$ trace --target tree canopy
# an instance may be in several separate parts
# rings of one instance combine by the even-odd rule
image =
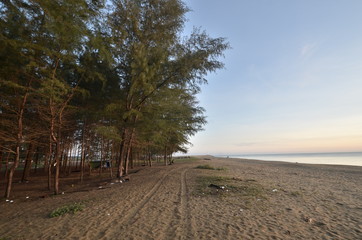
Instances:
[[[190,10],[181,0],[114,0],[110,3],[103,0],[34,0],[0,0],[0,121],[0,162],[14,163],[8,168],[6,198],[10,195],[13,174],[21,161],[31,165],[31,156],[36,150],[39,162],[49,174],[48,188],[52,186],[50,179],[54,173],[54,193],[59,194],[59,174],[71,168],[74,156],[80,156],[82,175],[86,162],[94,160],[110,163],[117,167],[117,176],[121,177],[126,174],[135,157],[151,159],[162,155],[167,165],[167,160],[175,151],[187,152],[190,137],[201,130],[206,121],[204,110],[197,101],[196,95],[207,81],[207,74],[223,67],[219,59],[229,46],[224,38],[212,38],[196,27],[190,36],[182,36],[186,13]],[[24,158],[26,152],[30,157]]]

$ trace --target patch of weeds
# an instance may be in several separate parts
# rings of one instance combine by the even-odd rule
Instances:
[[[0,237],[0,240],[8,240],[8,238],[4,237]]]
[[[73,214],[79,211],[82,211],[84,208],[85,207],[84,204],[80,203],[73,203],[75,204],[71,204],[60,207],[52,211],[49,215],[50,218],[62,216],[67,213],[71,213]]]
[[[222,170],[226,170],[226,168],[219,168],[221,167],[217,168],[210,166],[212,165],[206,164],[204,165],[200,165],[195,168],[200,169],[204,169],[213,170],[217,170],[221,171]]]
[[[198,176],[197,181],[196,188],[194,194],[198,197],[216,197],[221,199],[224,203],[240,205],[245,209],[256,207],[263,209],[266,198],[266,191],[263,186],[259,184],[254,181],[244,181],[242,180],[224,176]]]
[[[219,168],[215,168],[215,170],[221,171],[226,170],[228,169],[223,167],[217,167]]]
[[[302,193],[298,191],[292,191],[294,192],[290,192],[290,195],[294,197],[298,197],[302,195]]]
[[[206,165],[199,165],[195,168],[199,169],[203,169],[214,170],[214,167],[213,167],[208,164],[204,164]]]
[[[210,185],[223,186],[225,188],[221,191],[217,191],[216,195],[217,194],[230,193],[235,193],[239,195],[250,197],[259,197],[261,198],[264,194],[264,188],[258,184],[253,182],[236,180],[233,178],[222,176],[200,176],[198,179],[198,190],[200,190],[203,195],[215,195],[215,188],[211,188]]]

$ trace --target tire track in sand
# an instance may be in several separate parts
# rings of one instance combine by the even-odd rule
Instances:
[[[184,169],[181,173],[180,180],[179,203],[175,210],[175,219],[178,219],[178,222],[172,223],[173,228],[169,230],[173,232],[167,235],[169,236],[173,236],[174,239],[197,239],[197,236],[195,234],[193,222],[191,216],[191,211],[190,207],[187,183],[187,173],[188,169]]]
[[[128,210],[125,214],[120,216],[119,221],[110,221],[107,225],[106,229],[110,230],[111,229],[118,231],[127,227],[127,225],[132,224],[132,221],[134,218],[145,206],[153,197],[157,192],[162,185],[164,181],[167,177],[178,169],[179,168],[175,168],[168,171],[167,171],[156,183],[144,196],[135,206]],[[111,230],[106,232],[102,232],[98,234],[98,238],[105,238],[109,237],[109,235],[113,234]],[[119,226],[121,227],[116,227]]]

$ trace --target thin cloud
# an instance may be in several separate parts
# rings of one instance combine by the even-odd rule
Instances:
[[[309,57],[313,55],[317,49],[318,45],[317,43],[310,43],[312,44],[307,44],[303,46],[300,52],[300,56],[303,58]]]

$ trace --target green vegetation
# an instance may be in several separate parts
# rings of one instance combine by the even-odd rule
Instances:
[[[85,206],[81,203],[73,203],[75,204],[66,205],[58,208],[53,211],[49,214],[49,217],[54,218],[52,217],[57,217],[65,215],[63,214],[71,213],[73,214],[79,211],[81,211],[83,210]]]
[[[189,36],[182,36],[188,8],[181,0],[112,0],[65,0],[39,1],[17,0],[18,1],[0,1],[0,160],[9,159],[12,163],[7,179],[5,197],[10,196],[14,172],[24,159],[23,181],[29,177],[32,161],[42,166],[49,175],[48,188],[52,187],[56,195],[60,193],[59,175],[69,171],[69,166],[76,166],[66,156],[80,156],[78,168],[82,182],[86,163],[94,160],[113,161],[111,166],[116,166],[117,178],[127,174],[136,156],[151,165],[153,160],[163,159],[166,166],[175,152],[187,152],[190,137],[202,129],[206,121],[205,112],[195,97],[207,80],[206,75],[223,67],[219,59],[229,47],[224,38],[212,38],[203,31],[195,28]]]
[[[204,165],[200,165],[195,168],[199,169],[203,169],[214,170],[220,170],[218,171],[222,170],[226,170],[226,168],[221,167],[217,167],[217,168],[210,166],[212,165],[206,164]]]
[[[294,196],[295,197],[303,196],[301,195],[303,194],[299,191],[293,191],[289,193],[291,194],[290,195]]]
[[[236,204],[241,205],[245,208],[250,208],[254,206],[262,207],[262,203],[266,198],[266,192],[263,186],[253,181],[242,181],[242,180],[224,176],[199,176],[196,181],[197,185],[194,194],[199,197],[212,197],[210,196],[221,198],[223,202],[226,202],[230,204]]]

